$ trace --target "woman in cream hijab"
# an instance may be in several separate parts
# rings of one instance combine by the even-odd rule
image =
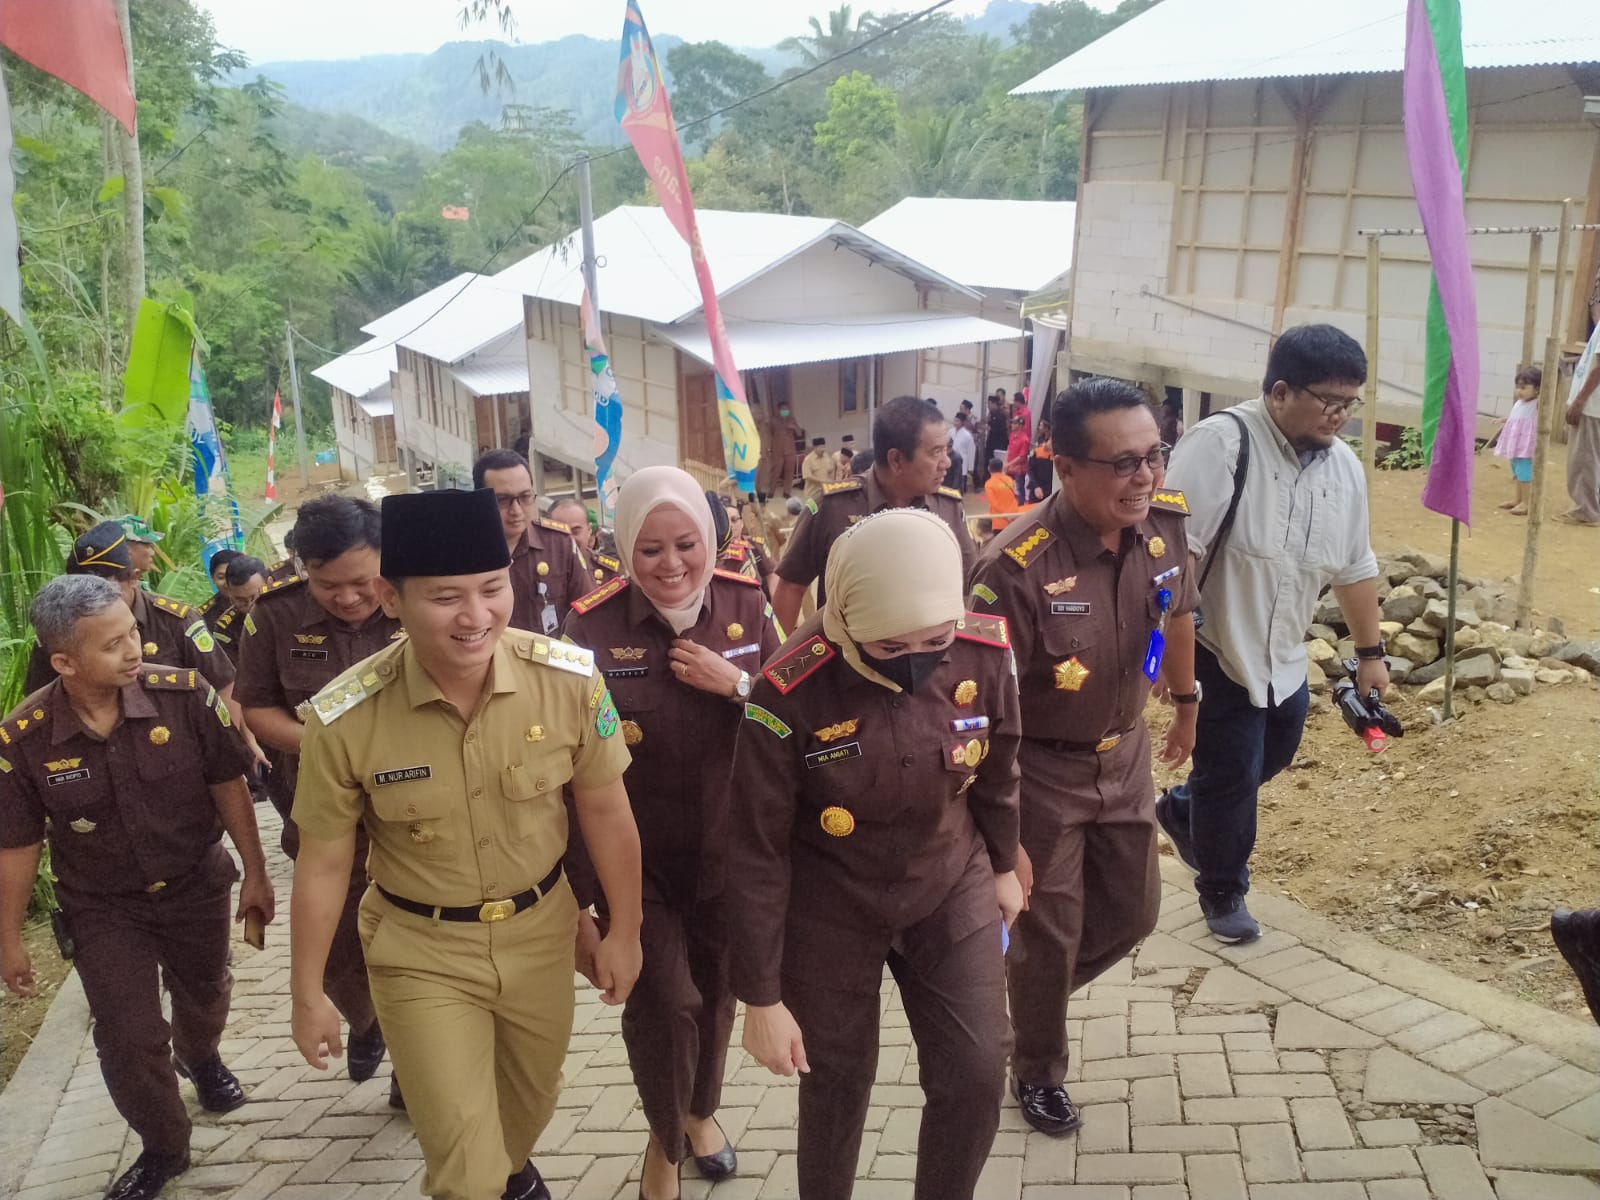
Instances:
[[[893,509],[865,518],[836,541],[826,567],[827,604],[768,662],[746,708],[734,758],[727,897],[733,991],[746,1005],[743,1046],[778,1075],[799,1073],[798,1192],[808,1200],[846,1200],[850,1195],[877,1059],[880,986],[886,964],[900,987],[926,1093],[914,1194],[917,1200],[970,1200],[998,1127],[1008,1043],[1002,931],[1025,901],[1013,870],[1018,838],[1016,749],[1020,731],[1016,683],[1003,619],[964,613],[960,550],[950,528],[926,510]]]
[[[723,899],[728,777],[744,703],[760,664],[779,644],[759,581],[716,569],[714,520],[706,495],[692,477],[675,467],[643,468],[620,485],[614,525],[623,575],[574,603],[565,628],[567,639],[592,649],[620,717],[613,734],[627,741],[633,761],[624,777],[641,839],[643,875],[642,972],[623,1012],[623,1037],[650,1131],[639,1193],[648,1200],[669,1200],[679,1194],[679,1164],[691,1156],[703,1177],[720,1181],[736,1172],[736,1157],[716,1118],[735,1003],[727,986]],[[582,904],[605,902],[584,879],[580,856],[573,882]],[[584,917],[580,942],[592,942],[597,928]]]

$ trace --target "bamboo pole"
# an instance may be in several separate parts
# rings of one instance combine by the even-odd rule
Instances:
[[[1538,298],[1542,264],[1542,232],[1536,230],[1530,233],[1530,244],[1522,347],[1518,367],[1526,367],[1532,364],[1536,334]]]
[[[1362,459],[1367,491],[1370,498],[1374,484],[1378,405],[1378,368],[1380,333],[1379,308],[1379,271],[1380,263],[1379,234],[1367,234],[1367,323],[1366,332],[1368,364],[1364,401],[1366,410],[1363,419]]]
[[[1455,666],[1456,616],[1458,600],[1457,591],[1459,572],[1460,521],[1452,518],[1450,554],[1447,582],[1447,614],[1444,645],[1445,663],[1443,710],[1443,717],[1447,722],[1453,718],[1453,693],[1455,678]]]
[[[1557,243],[1550,327],[1543,359],[1543,380],[1538,401],[1537,427],[1523,564],[1517,597],[1516,622],[1518,628],[1528,628],[1531,623],[1534,585],[1543,515],[1543,489],[1548,458],[1552,416],[1556,403],[1556,390],[1567,265],[1570,244],[1572,199],[1568,198],[1563,203]]]

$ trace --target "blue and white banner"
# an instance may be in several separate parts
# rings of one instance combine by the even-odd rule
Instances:
[[[209,578],[211,560],[219,550],[242,547],[243,537],[237,505],[232,496],[224,451],[218,433],[197,346],[191,350],[187,428],[193,456],[193,472],[202,530],[202,567]]]
[[[581,302],[581,316],[586,353],[588,357],[596,428],[594,438],[598,501],[602,525],[606,513],[614,511],[618,483],[612,476],[612,468],[620,446],[622,431],[622,405],[603,339],[599,319],[586,287]]]

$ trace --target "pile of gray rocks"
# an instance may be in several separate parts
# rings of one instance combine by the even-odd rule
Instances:
[[[1516,584],[1464,576],[1457,579],[1454,686],[1473,701],[1492,700],[1508,704],[1542,686],[1591,682],[1600,671],[1600,642],[1568,638],[1559,617],[1540,617],[1532,629],[1515,629]],[[1421,688],[1414,698],[1425,704],[1437,704],[1444,698],[1444,643],[1448,620],[1448,559],[1416,550],[1404,550],[1380,560],[1379,581],[1383,634],[1388,650],[1391,682]],[[1307,637],[1309,687],[1314,694],[1328,693],[1334,680],[1344,677],[1343,660],[1355,657],[1354,645],[1332,590],[1323,594]]]

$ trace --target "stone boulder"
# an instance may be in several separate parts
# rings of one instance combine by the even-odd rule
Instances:
[[[1472,631],[1464,630],[1457,633],[1456,654],[1458,662],[1470,658],[1482,656],[1491,657],[1496,663],[1502,663],[1502,654],[1498,649],[1490,645],[1463,645],[1460,639],[1462,635]]]
[[[1344,619],[1342,611],[1335,596],[1330,590],[1319,600],[1313,615],[1313,623],[1331,626],[1337,629],[1348,628]]]
[[[1421,688],[1417,695],[1418,701],[1424,704],[1441,704],[1445,696],[1445,686],[1442,677],[1431,681]]]
[[[1444,588],[1437,580],[1427,576],[1413,576],[1406,581],[1406,586],[1411,588],[1426,599],[1442,599],[1446,594]]]
[[[1492,620],[1508,627],[1515,627],[1517,615],[1517,606],[1516,597],[1509,595],[1502,595],[1496,599],[1488,616]]]
[[[1393,684],[1400,684],[1408,682],[1415,665],[1409,658],[1390,655],[1386,658],[1390,679]]]
[[[1470,626],[1459,628],[1455,633],[1455,645],[1458,650],[1465,648],[1476,648],[1482,644],[1481,637],[1476,628]]]
[[[1478,627],[1480,640],[1501,648],[1505,647],[1507,638],[1510,632],[1508,627],[1495,621],[1485,620]]]
[[[1600,673],[1600,642],[1586,642],[1573,640],[1553,649],[1551,656],[1560,660],[1566,665],[1581,667],[1591,674]]]
[[[1464,692],[1465,698],[1475,705],[1481,704],[1489,699],[1488,692],[1484,687],[1476,685],[1471,685],[1466,688]]]
[[[1332,627],[1325,624],[1313,623],[1307,631],[1307,641],[1320,639],[1332,646],[1338,639],[1340,634]]]
[[[1407,632],[1399,635],[1394,639],[1391,648],[1396,654],[1409,660],[1413,663],[1425,666],[1432,663],[1439,658],[1441,652],[1437,641]]]
[[[1537,659],[1551,656],[1556,648],[1558,639],[1547,631],[1540,629],[1535,630],[1530,640],[1527,652],[1527,656]]]
[[[1338,655],[1334,647],[1326,641],[1319,639],[1314,639],[1306,644],[1306,650],[1309,662],[1321,667],[1337,659]]]
[[[1415,569],[1415,573],[1441,579],[1447,575],[1449,568],[1449,558],[1413,549],[1405,549],[1395,555],[1397,560],[1410,563]]]
[[[1329,690],[1329,683],[1328,676],[1316,661],[1308,659],[1307,668],[1307,682],[1309,691],[1313,694],[1319,695],[1325,693]]]
[[[1392,590],[1381,606],[1381,615],[1384,620],[1398,622],[1403,626],[1421,617],[1427,607],[1427,600],[1411,586],[1402,585]]]
[[[1449,619],[1449,609],[1446,599],[1428,600],[1422,619],[1443,629]],[[1475,610],[1468,605],[1457,603],[1454,621],[1457,629],[1477,626],[1481,620]]]
[[[1530,652],[1532,641],[1532,632],[1524,630],[1512,629],[1507,633],[1503,642],[1503,648],[1512,654],[1522,657],[1530,657]]]
[[[1540,669],[1535,672],[1535,677],[1538,683],[1550,685],[1557,685],[1573,682],[1575,677],[1570,670],[1560,670]]]
[[[1415,569],[1410,562],[1398,559],[1385,559],[1380,562],[1379,569],[1379,577],[1392,585],[1401,583],[1408,578],[1415,574]]]
[[[1535,673],[1530,670],[1503,667],[1500,681],[1496,686],[1506,685],[1518,695],[1526,696],[1532,693],[1535,683]]]
[[[1493,614],[1496,595],[1484,587],[1472,587],[1466,591],[1466,600],[1474,609],[1481,618],[1487,619]]]
[[[1469,658],[1458,658],[1455,665],[1455,686],[1459,688],[1475,686],[1486,687],[1500,679],[1500,665],[1492,656],[1480,655]]]
[[[1538,668],[1538,663],[1534,660],[1511,654],[1503,654],[1502,661],[1503,670],[1517,670],[1531,673]]]

